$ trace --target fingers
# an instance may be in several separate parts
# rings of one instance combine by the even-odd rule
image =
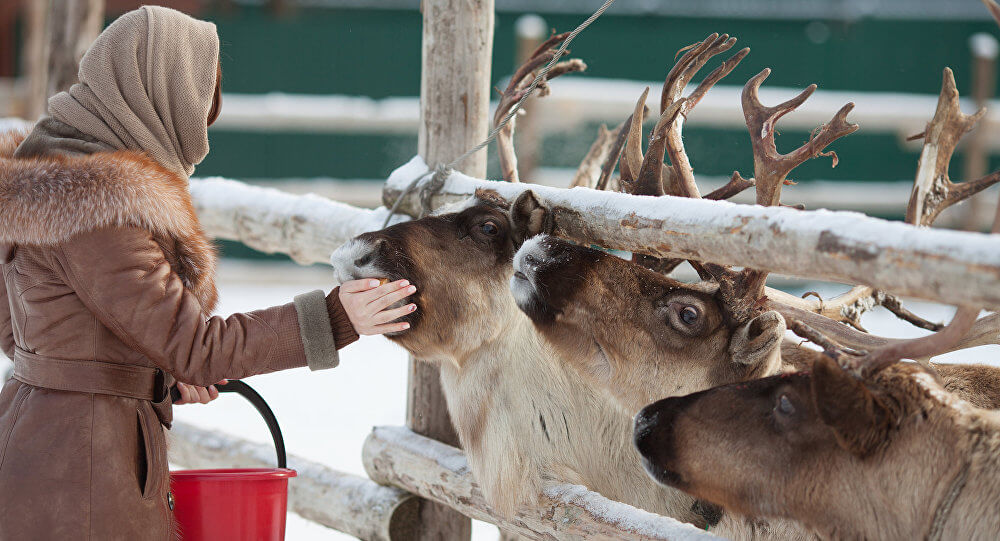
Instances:
[[[194,390],[197,396],[197,402],[202,404],[206,404],[211,401],[210,395],[207,389],[203,387],[193,387]]]
[[[219,392],[213,384],[207,388],[190,385],[178,382],[176,385],[180,395],[180,399],[173,404],[180,405],[195,403],[206,404],[219,397]]]
[[[356,293],[370,290],[379,286],[379,280],[375,279],[360,279],[358,280],[353,280],[342,283],[340,287],[342,292],[351,293]]]
[[[411,286],[409,281],[404,279],[390,282],[373,289],[368,290],[358,294],[359,299],[363,299],[366,304],[371,303],[391,293],[410,287],[415,291],[415,286]]]
[[[180,398],[174,404],[181,405],[191,403],[192,399],[191,392],[187,385],[179,382],[176,385],[178,390],[180,394]]]
[[[415,311],[416,309],[416,305],[411,303],[404,306],[393,309],[380,311],[371,318],[374,325],[384,324],[399,318]]]
[[[416,292],[416,287],[410,284],[409,280],[399,280],[376,287],[355,292],[345,289],[348,285],[357,290],[356,284],[344,283],[339,291],[339,299],[348,317],[358,334],[365,335],[382,334],[388,332],[398,332],[409,328],[408,324],[401,323],[386,324],[414,311],[417,307],[413,304],[389,310],[385,310],[390,306],[408,297]]]
[[[374,326],[369,331],[363,334],[372,335],[378,335],[393,332],[400,332],[410,328],[410,324],[406,322],[394,323]]]
[[[395,303],[415,293],[416,287],[412,285],[409,285],[391,292],[369,303],[368,308],[373,314],[381,311]]]

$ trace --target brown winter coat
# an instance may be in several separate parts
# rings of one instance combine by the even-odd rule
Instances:
[[[298,297],[294,303],[226,318],[208,316],[216,301],[213,247],[197,222],[185,180],[140,153],[124,151],[75,156],[51,155],[11,158],[20,136],[0,135],[0,347],[15,363],[15,376],[0,393],[0,539],[167,539],[173,536],[163,424],[169,428],[171,407],[167,389],[173,378],[198,385],[296,367],[324,368],[336,365],[336,350],[358,338],[335,294],[325,298],[320,291]]]

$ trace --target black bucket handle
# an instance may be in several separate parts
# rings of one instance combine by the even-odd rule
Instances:
[[[251,387],[240,380],[233,379],[222,385],[216,385],[216,389],[221,393],[235,393],[242,396],[251,403],[263,418],[270,432],[275,448],[277,456],[277,463],[279,468],[287,468],[286,450],[281,430],[277,420],[273,412],[262,396]],[[170,389],[171,400],[175,401],[180,399],[180,391],[173,385]]]

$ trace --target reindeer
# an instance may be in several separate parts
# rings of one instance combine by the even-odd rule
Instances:
[[[642,410],[635,421],[635,443],[651,476],[662,482],[740,512],[760,516],[780,516],[799,521],[828,538],[859,539],[997,539],[1000,528],[1000,413],[975,407],[947,392],[933,374],[916,364],[901,362],[860,380],[824,356],[808,371],[724,386],[686,396],[663,399]]]
[[[660,260],[637,254],[630,263],[607,253],[544,235],[529,239],[516,254],[511,290],[519,305],[557,354],[558,361],[579,371],[592,385],[607,392],[627,414],[659,398],[682,395],[716,386],[809,367],[819,353],[783,339],[786,323],[779,311],[799,319],[806,310],[812,323],[818,318],[847,343],[868,347],[899,342],[845,330],[843,322],[861,329],[859,318],[864,309],[881,304],[905,320],[934,331],[941,328],[903,309],[895,298],[867,287],[857,287],[831,302],[810,302],[764,287],[766,273],[749,269],[738,273],[717,265],[691,263],[709,281],[688,285],[663,276],[683,260]],[[852,103],[841,109],[830,123],[819,128],[805,145],[786,155],[776,153],[774,122],[806,100],[813,87],[777,107],[762,106],[757,91],[768,73],[767,69],[745,85],[742,101],[755,155],[755,179],[747,181],[735,172],[730,183],[708,197],[714,198],[756,185],[759,205],[779,204],[781,188],[793,167],[822,152],[830,142],[858,128],[845,122]],[[678,113],[696,103],[704,85],[683,102],[675,97],[687,82],[668,76],[661,99],[662,116],[651,136],[648,154],[644,157],[637,142],[642,132],[630,120],[639,116],[645,93],[626,124],[631,130],[621,166],[623,189],[632,193],[657,196],[669,193],[697,198],[697,188],[674,121]],[[957,96],[951,71],[946,69],[938,112],[929,127],[927,144],[940,151],[932,168],[918,173],[906,220],[928,226],[943,209],[999,181],[998,173],[964,184],[952,184],[947,177],[947,163],[959,138],[982,113],[968,117],[957,109]],[[936,365],[944,386],[979,407],[1000,408],[1000,369],[975,365]],[[959,348],[997,340],[997,318],[989,315]],[[716,532],[732,535],[764,521],[744,522],[727,515]],[[913,206],[930,200],[924,195],[934,190],[945,197],[917,212]],[[688,55],[711,54],[707,41],[694,47]],[[672,169],[662,165],[663,153],[671,154]],[[614,169],[607,161],[601,171]]]
[[[722,386],[683,397],[666,398],[643,409],[636,417],[634,439],[648,472],[659,481],[740,513],[797,520],[828,538],[994,538],[1000,531],[1000,514],[995,505],[1000,479],[988,473],[1000,460],[1000,417],[947,392],[948,387],[987,407],[997,406],[997,372],[983,367],[898,364],[903,358],[923,360],[944,352],[997,340],[997,314],[978,319],[980,309],[961,305],[949,326],[931,325],[893,303],[890,309],[906,320],[936,331],[933,335],[911,340],[893,340],[875,337],[840,324],[845,321],[860,329],[857,314],[821,306],[803,308],[801,301],[764,287],[766,273],[752,269],[736,271],[707,264],[702,268],[715,279],[733,318],[749,317],[771,308],[783,314],[793,331],[824,349],[808,371]],[[961,135],[984,113],[965,115],[958,109],[958,95],[951,72],[947,68],[937,110],[924,135],[925,146],[907,213],[907,222],[927,227],[944,208],[997,181],[997,173],[960,185],[948,179],[948,162]],[[754,139],[755,164],[769,176],[763,199],[758,178],[758,204],[778,204],[782,177],[781,156],[773,152],[773,119],[757,133],[747,113],[751,135],[763,133],[766,146]],[[856,287],[832,304],[844,307],[857,299],[880,300],[869,288]],[[979,473],[974,484],[968,482],[973,472]]]
[[[418,287],[413,301],[419,309],[406,317],[411,329],[387,336],[419,359],[438,365],[448,409],[473,472],[488,503],[497,511],[511,517],[519,506],[534,503],[548,478],[584,485],[613,499],[704,526],[708,522],[693,499],[675,490],[657,486],[645,474],[630,442],[631,420],[576,373],[546,360],[553,355],[508,293],[507,284],[513,273],[511,260],[518,244],[539,231],[531,227],[542,210],[531,192],[526,192],[508,208],[490,192],[481,192],[466,204],[376,232],[363,234],[338,249],[331,258],[339,281],[374,276],[396,279],[405,277]]]
[[[863,331],[859,319],[864,310],[881,304],[900,317],[931,331],[942,328],[905,310],[894,297],[861,285],[831,301],[807,301],[764,286],[768,273],[752,269],[737,271],[708,263],[690,262],[706,282],[688,285],[663,276],[684,260],[661,260],[636,253],[630,263],[610,254],[542,235],[526,242],[515,257],[515,277],[510,287],[515,298],[564,363],[576,367],[594,385],[612,394],[625,411],[635,412],[649,401],[810,366],[816,352],[782,340],[786,319],[810,322],[852,347],[869,348],[894,341],[850,330],[844,323]],[[836,154],[823,151],[829,143],[858,129],[845,119],[853,104],[846,104],[829,123],[816,129],[808,142],[786,155],[775,151],[775,122],[804,102],[815,87],[811,86],[795,98],[773,107],[763,106],[757,93],[769,70],[765,70],[745,84],[742,103],[755,158],[755,177],[746,181],[736,171],[729,185],[715,193],[731,193],[755,185],[758,205],[780,205],[780,191],[792,169],[814,156]],[[678,114],[693,107],[712,75],[687,98],[676,97],[688,82],[682,77],[668,76],[661,98],[661,118],[654,129],[646,157],[641,153],[639,124],[629,122],[640,115],[645,93],[627,123],[631,131],[621,161],[621,187],[631,193],[657,196],[672,193],[689,197],[700,197],[679,135]],[[1000,181],[1000,171],[960,185],[952,183],[947,175],[949,160],[960,138],[984,112],[966,116],[958,109],[958,94],[951,71],[946,68],[937,112],[926,130],[925,153],[934,152],[933,159],[922,161],[907,210],[907,222],[928,227],[942,210]],[[983,407],[1000,407],[1000,370],[991,367],[942,365],[937,367],[948,387],[961,393],[963,398]],[[958,348],[997,341],[1000,318],[987,316]],[[708,39],[692,48],[670,73],[690,73],[698,63],[693,60],[714,53]],[[689,347],[678,347],[694,337],[702,341],[696,357],[688,357]],[[753,355],[738,355],[724,338],[742,324],[741,330],[732,335],[740,350]],[[672,167],[662,165],[664,153],[671,155]]]
[[[411,329],[387,336],[418,359],[438,365],[448,409],[473,472],[489,505],[510,517],[520,505],[533,503],[548,479],[581,484],[613,499],[703,527],[717,522],[718,510],[675,490],[658,485],[646,475],[631,442],[631,413],[626,413],[573,369],[550,361],[554,354],[517,306],[506,287],[513,275],[513,253],[525,240],[550,228],[552,218],[530,190],[511,203],[491,191],[480,191],[468,201],[438,210],[435,214],[357,237],[334,252],[332,262],[339,281],[374,276],[391,279],[406,278],[418,287],[413,300],[419,310],[404,317]],[[499,117],[527,84],[516,79],[530,75],[519,70],[496,111]],[[501,162],[505,178],[513,181],[516,170],[511,160]],[[734,40],[713,35],[708,42],[729,48]],[[501,132],[501,144],[510,145],[511,134]],[[693,354],[701,344],[692,339]]]

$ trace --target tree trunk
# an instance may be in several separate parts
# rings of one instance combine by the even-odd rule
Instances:
[[[30,119],[36,119],[45,114],[48,97],[65,90],[77,81],[79,61],[103,28],[104,0],[35,0],[27,3],[28,7],[27,56],[28,60],[29,96],[26,114]]]

